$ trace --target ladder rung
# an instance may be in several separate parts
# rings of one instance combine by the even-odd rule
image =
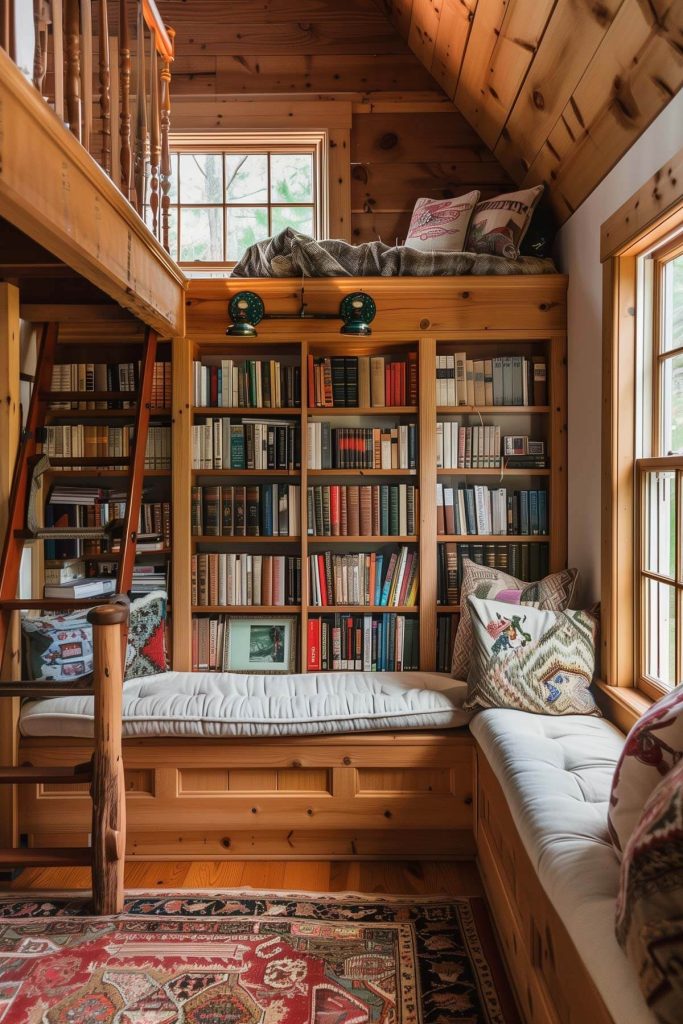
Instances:
[[[86,676],[84,684],[55,682],[48,680],[38,680],[0,681],[0,698],[15,697],[21,697],[29,699],[37,699],[68,696],[93,696],[94,692],[91,677]]]
[[[25,529],[19,530],[15,530],[14,535],[16,539],[29,540],[49,539],[54,536],[59,535],[61,539],[69,539],[92,540],[106,539],[110,536],[104,528],[87,528],[75,527],[70,531],[65,527],[51,527],[45,528],[41,527],[37,531],[33,532]]]
[[[85,403],[95,401],[127,401],[136,402],[138,394],[138,389],[130,391],[45,391],[41,392],[41,399],[51,402],[56,402],[73,401]]]
[[[92,781],[92,767],[91,762],[87,762],[73,767],[19,766],[0,766],[0,784],[53,783],[59,784],[86,783]]]
[[[25,848],[21,849],[7,848],[0,848],[0,868],[6,867],[81,866],[90,866],[92,862],[92,850],[88,847],[57,847],[53,848]]]
[[[109,603],[113,594],[109,593],[88,598],[74,599],[42,599],[38,598],[32,599],[12,599],[0,600],[0,610],[10,611],[21,610],[66,611],[88,608],[98,605]]]

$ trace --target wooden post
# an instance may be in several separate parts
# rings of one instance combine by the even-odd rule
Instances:
[[[84,2],[80,4],[82,46],[81,51],[81,100],[83,120],[82,131],[82,144],[90,153],[93,113],[93,84],[92,53],[93,47],[91,2]]]
[[[119,0],[119,72],[120,94],[120,147],[121,189],[125,197],[131,201],[132,195],[131,121],[130,102],[131,60],[130,39],[128,17],[128,5],[127,0]]]
[[[175,670],[188,671],[192,669],[192,620],[190,608],[192,546],[189,526],[191,513],[191,491],[187,481],[191,479],[192,453],[192,364],[194,345],[190,339],[183,337],[175,337],[172,342],[172,492],[173,563],[172,583],[173,627],[172,634],[173,648],[172,665]]]
[[[81,85],[80,50],[80,0],[66,0],[65,15],[66,86],[67,115],[70,129],[80,143],[82,136]]]
[[[93,625],[93,677],[95,694],[93,776],[92,789],[93,808],[92,835],[93,850],[92,871],[93,902],[95,913],[105,915],[120,913],[123,908],[126,829],[125,788],[122,752],[122,702],[123,664],[121,644],[121,630],[128,620],[128,606],[121,604],[97,606],[88,613],[88,621]]]
[[[0,453],[0,538],[4,537],[9,517],[9,500],[21,426],[20,403],[20,301],[19,290],[11,284],[1,283],[0,291]],[[3,765],[14,766],[18,764],[18,732],[19,698],[0,701],[0,747]],[[15,846],[17,841],[17,792],[15,786],[1,786],[0,791],[0,848]],[[0,647],[0,666],[2,679],[20,679],[19,638],[19,617],[15,612],[8,631],[7,655],[3,664],[2,647]]]
[[[161,241],[165,249],[169,252],[169,226],[170,194],[172,170],[170,156],[170,138],[171,104],[170,93],[171,73],[170,60],[164,56],[160,76],[160,112],[161,146],[160,182],[161,186]],[[169,28],[168,32],[173,43],[175,34],[174,30]]]
[[[148,159],[149,141],[148,134],[145,59],[144,26],[142,4],[140,1],[138,11],[136,49],[137,60],[136,103],[136,132],[134,162],[134,177],[136,196],[136,208],[142,217],[144,210],[148,172]]]
[[[150,39],[150,122],[150,194],[149,201],[152,218],[152,230],[155,236],[159,236],[159,166],[161,149],[160,128],[159,87],[159,77],[155,35],[151,32]]]
[[[419,402],[418,406],[419,426],[419,482],[420,492],[419,551],[419,569],[420,579],[418,596],[419,612],[419,666],[421,670],[432,671],[436,670],[436,640],[437,618],[436,609],[437,587],[437,564],[434,556],[437,548],[436,516],[433,497],[436,493],[436,381],[434,369],[436,365],[436,338],[423,336],[419,340],[418,359]]]
[[[47,17],[45,0],[33,0],[34,32],[34,52],[33,83],[42,97],[44,94],[44,83],[47,67]]]
[[[102,123],[102,155],[101,160],[103,168],[107,174],[111,175],[111,114],[110,91],[110,62],[108,16],[107,0],[99,0],[99,72],[100,94],[100,107]]]

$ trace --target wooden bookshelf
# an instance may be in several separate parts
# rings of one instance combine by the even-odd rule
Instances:
[[[173,492],[174,668],[191,668],[192,615],[220,614],[279,614],[297,616],[300,668],[305,670],[308,617],[336,614],[403,614],[418,618],[420,668],[435,671],[437,620],[450,616],[457,622],[460,603],[437,604],[437,554],[442,545],[546,545],[549,572],[566,565],[566,280],[557,274],[534,278],[493,278],[306,281],[307,303],[325,318],[298,318],[300,289],[290,281],[192,281],[185,339],[174,342],[173,451]],[[416,606],[394,608],[371,606],[313,606],[307,572],[309,553],[384,550],[406,544],[419,552],[419,588]],[[300,607],[190,607],[192,553],[235,550],[300,556],[302,571]],[[247,481],[257,484],[289,480],[300,486],[300,537],[190,536],[190,485]],[[307,488],[311,484],[413,483],[419,490],[419,519],[416,534],[396,536],[321,536],[308,534]],[[418,404],[396,406],[308,407],[308,356],[377,355],[403,360],[411,350],[418,356]],[[302,465],[298,470],[191,469],[192,424],[208,417],[291,420],[300,424]],[[437,535],[436,481],[452,486],[476,484],[514,490],[547,490],[548,530],[542,535]],[[547,401],[539,404],[437,404],[436,371],[437,355],[460,352],[475,360],[508,355],[545,356],[547,371]],[[193,394],[193,359],[219,365],[221,358],[279,360],[300,367],[301,403],[296,408],[197,406]],[[330,421],[336,426],[417,425],[418,464],[416,469],[308,469],[308,422]],[[501,426],[501,434],[523,434],[546,441],[546,468],[436,468],[436,422],[459,419],[472,426],[480,422]],[[256,338],[233,338],[224,336],[225,300],[244,288],[256,291],[276,317],[260,322]],[[369,337],[343,337],[339,333],[340,322],[328,316],[338,310],[339,297],[357,286],[377,301],[378,314]]]

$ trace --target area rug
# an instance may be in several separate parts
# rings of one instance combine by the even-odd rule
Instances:
[[[106,918],[92,917],[83,898],[44,896],[0,896],[0,1023],[5,1024],[457,1024],[519,1024],[497,968],[483,904],[478,900],[348,894],[321,895],[246,890],[203,893],[129,893],[122,915]]]

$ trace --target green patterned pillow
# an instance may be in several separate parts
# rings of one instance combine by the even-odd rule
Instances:
[[[585,611],[550,611],[469,597],[474,637],[474,645],[468,681],[468,696],[463,708],[470,710],[505,707],[542,714],[600,714],[589,689],[594,676],[597,620]]]

